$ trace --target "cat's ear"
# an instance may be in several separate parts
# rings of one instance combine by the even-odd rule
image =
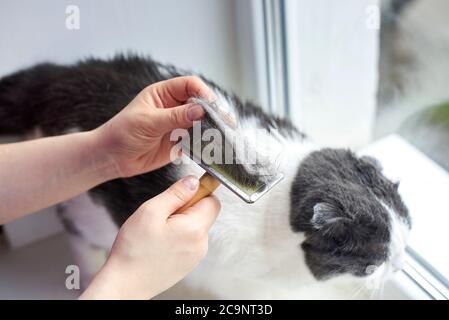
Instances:
[[[360,159],[367,163],[368,163],[374,166],[377,170],[382,171],[383,169],[381,162],[377,159],[373,157],[365,155],[363,156],[361,156]]]
[[[350,219],[343,217],[341,212],[339,208],[334,205],[325,202],[321,202],[314,205],[313,210],[313,214],[311,222],[315,229],[320,230],[324,228],[332,232],[335,236],[339,236],[346,231],[346,228]]]
[[[393,186],[396,191],[398,191],[400,185],[400,181],[397,181],[393,183]]]
[[[311,222],[316,229],[320,229],[325,226],[337,222],[342,218],[338,216],[337,208],[329,203],[321,202],[314,205],[313,210],[313,214]]]

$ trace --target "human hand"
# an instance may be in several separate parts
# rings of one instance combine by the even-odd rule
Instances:
[[[188,176],[177,182],[164,192],[143,204],[122,226],[112,248],[111,254],[107,262],[81,297],[88,299],[148,299],[167,289],[179,281],[195,267],[206,254],[208,242],[208,231],[217,217],[220,207],[220,202],[213,196],[207,197],[181,213],[174,213],[192,198],[198,187],[199,181],[196,177]]]
[[[109,121],[94,131],[98,142],[98,150],[103,154],[108,156],[113,167],[114,178],[131,176],[144,173],[158,168],[170,162],[170,152],[176,141],[170,141],[170,132],[178,128],[190,128],[195,120],[200,120],[204,115],[204,111],[201,106],[185,103],[192,96],[203,97],[209,100],[215,100],[215,96],[212,90],[207,87],[200,78],[192,76],[184,76],[152,84],[141,91],[125,108]]]

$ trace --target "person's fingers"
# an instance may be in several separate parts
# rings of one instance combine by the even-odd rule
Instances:
[[[202,106],[197,104],[187,104],[180,106],[176,107],[167,109],[158,109],[154,110],[152,117],[152,121],[154,121],[154,125],[157,126],[158,134],[162,135],[166,133],[170,132],[175,129],[182,128],[188,128],[192,127],[193,121],[197,121],[201,120],[205,116],[205,112]]]
[[[213,195],[207,197],[202,199],[194,205],[182,212],[183,214],[188,216],[191,220],[191,224],[192,223],[201,228],[205,228],[205,230],[209,230],[214,223],[218,215],[221,208],[221,205],[218,199]]]
[[[194,176],[186,176],[175,183],[166,190],[157,196],[149,200],[142,205],[144,211],[149,211],[154,215],[158,215],[161,219],[165,219],[185,204],[193,197],[197,190],[199,185],[199,179]]]
[[[143,91],[146,95],[155,106],[159,108],[171,108],[183,104],[191,97],[203,97],[210,101],[216,100],[216,97],[212,90],[198,77],[194,76],[183,76],[159,82],[148,87]]]

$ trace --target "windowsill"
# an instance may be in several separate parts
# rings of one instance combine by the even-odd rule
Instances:
[[[67,266],[74,264],[74,260],[71,254],[69,240],[65,234],[61,233],[11,250],[5,250],[0,253],[0,299],[76,299],[80,293],[78,290],[68,290],[65,285],[67,275],[65,272]]]

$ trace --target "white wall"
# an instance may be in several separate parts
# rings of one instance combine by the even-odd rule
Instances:
[[[239,92],[241,87],[239,69],[239,55],[234,22],[234,0],[135,0],[131,1],[117,0],[43,0],[37,1],[15,0],[0,2],[0,76],[15,70],[41,61],[48,60],[63,63],[70,63],[82,57],[93,55],[101,57],[108,57],[115,53],[130,50],[141,53],[150,54],[157,59],[201,72],[220,84]],[[80,30],[70,30],[66,28],[66,7],[72,3],[80,8]]]
[[[244,91],[241,81],[238,38],[235,28],[235,0],[144,0],[125,1],[121,0],[43,0],[37,1],[16,0],[0,2],[0,76],[43,61],[70,63],[87,56],[110,57],[115,53],[131,50],[138,53],[150,55],[159,60],[202,73],[219,84],[240,94]],[[17,247],[47,236],[61,230],[53,210],[49,209],[32,216],[21,219],[7,225],[6,230],[12,246]],[[70,30],[66,26],[66,9],[68,5],[77,5],[80,12],[80,30]]]

